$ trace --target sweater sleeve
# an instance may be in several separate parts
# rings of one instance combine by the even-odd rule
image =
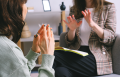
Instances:
[[[30,50],[30,51],[27,56],[28,60],[29,60],[28,63],[29,64],[21,65],[8,76],[11,77],[32,77],[30,75],[30,71],[31,69],[29,68],[33,68],[35,64],[36,63],[34,63],[38,55],[39,54],[37,54]],[[54,77],[54,73],[55,73],[52,67],[54,59],[54,56],[48,55],[43,54],[42,57],[42,62],[41,66],[38,71],[39,74],[38,77]]]
[[[42,57],[42,62],[41,66],[38,70],[39,76],[37,77],[54,77],[54,71],[52,67],[53,65],[54,60],[54,56],[45,54],[43,54]],[[28,66],[29,71],[30,71],[35,67],[36,63],[35,62],[38,57],[40,54],[38,53],[36,53],[30,49],[30,50],[26,57],[28,60],[27,64]]]
[[[39,74],[38,77],[54,77],[54,73],[55,73],[52,67],[54,59],[54,56],[43,54],[42,57],[42,62],[41,66],[38,71]],[[12,71],[14,72],[10,74],[9,77],[31,77],[30,74],[30,68],[34,67],[33,66],[32,64],[35,64],[32,62],[36,59],[35,55],[36,53],[33,54],[33,50],[32,52],[31,50],[27,56],[29,60],[28,64],[19,66],[18,69],[14,70],[16,71]],[[31,57],[31,58],[28,57],[32,56]]]
[[[35,53],[34,50],[33,52],[31,48],[29,52],[26,56],[26,57],[28,60],[27,64],[30,72],[35,66],[36,64],[36,62],[35,62],[40,54],[41,53]]]
[[[51,55],[49,55],[43,54],[42,57],[42,62],[41,66],[38,71],[39,71],[39,76],[37,77],[55,77],[54,74],[55,73],[52,67],[53,65],[54,59],[55,57]]]

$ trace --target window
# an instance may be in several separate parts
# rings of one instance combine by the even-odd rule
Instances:
[[[46,11],[51,11],[50,3],[49,0],[42,0],[43,4],[43,9],[46,13]]]

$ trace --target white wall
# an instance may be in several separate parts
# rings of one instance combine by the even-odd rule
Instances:
[[[51,9],[52,12],[59,11],[60,11],[60,6],[62,3],[64,1],[64,3],[66,6],[66,11],[69,11],[69,6],[72,6],[72,0],[52,0],[48,0],[50,1]],[[43,12],[43,9],[42,0],[28,0],[27,5],[26,3],[27,7],[34,7],[35,12]]]

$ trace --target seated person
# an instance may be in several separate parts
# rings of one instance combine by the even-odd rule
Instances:
[[[116,25],[116,16],[115,5],[112,3],[108,2],[104,0],[73,0],[74,4],[72,8],[71,6],[70,12],[70,16],[68,18],[67,16],[68,22],[64,21],[67,25],[69,29],[69,30],[66,34],[65,40],[67,45],[67,48],[87,52],[89,53],[89,55],[84,57],[79,55],[65,53],[63,52],[55,52],[55,59],[53,67],[55,70],[55,77],[80,77],[93,76],[98,75],[109,74],[113,73],[112,68],[111,49],[115,39]]]
[[[27,12],[27,8],[25,4],[28,1],[26,0],[0,0],[0,36],[0,72],[0,77],[32,77],[30,76],[31,70],[35,67],[36,63],[35,62],[38,57],[40,54],[40,53],[44,54],[42,56],[42,62],[41,66],[38,71],[39,71],[39,76],[37,77],[54,77],[54,71],[52,67],[54,59],[54,55],[53,57],[54,51],[54,40],[53,33],[49,25],[47,25],[47,27],[43,25],[36,35],[34,37],[33,44],[28,54],[24,57],[22,50],[16,45],[21,36],[21,34],[23,27],[25,24],[24,20],[26,16]],[[8,38],[11,38],[12,35],[12,41]]]

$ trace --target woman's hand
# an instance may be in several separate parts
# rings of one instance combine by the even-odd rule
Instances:
[[[86,11],[82,11],[82,15],[83,14],[85,19],[89,25],[94,31],[95,32],[96,32],[98,36],[102,39],[104,38],[104,30],[93,21],[91,17],[91,13],[88,9],[88,11],[84,10]]]
[[[53,32],[50,27],[48,24],[46,28],[44,25],[42,33],[40,35],[41,39],[40,37],[40,42],[39,46],[41,50],[42,54],[46,54],[53,55],[54,54],[54,50],[55,46],[54,47],[55,44],[54,39]]]
[[[41,49],[40,51],[39,45],[39,41],[40,37],[37,33],[36,35],[33,36],[37,38],[34,38],[32,46],[32,51],[37,52],[35,53],[40,53]]]
[[[82,22],[81,20],[78,24],[77,21],[75,19],[74,15],[73,14],[71,18],[71,16],[67,17],[68,21],[67,23],[64,19],[65,24],[66,23],[70,30],[75,31],[73,30],[77,30],[75,29],[80,26]]]
[[[32,50],[37,53],[40,53],[41,51],[40,46],[39,48],[40,42],[41,38],[40,40],[41,36],[39,35],[40,34],[44,31],[42,30],[44,26],[43,24],[42,27],[39,29],[38,34],[35,35],[34,36],[33,44],[32,45]]]
[[[84,10],[86,11],[82,11],[82,15],[83,14],[85,19],[89,25],[89,26],[93,28],[96,24],[92,19],[91,17],[91,13],[88,9],[88,11]]]

